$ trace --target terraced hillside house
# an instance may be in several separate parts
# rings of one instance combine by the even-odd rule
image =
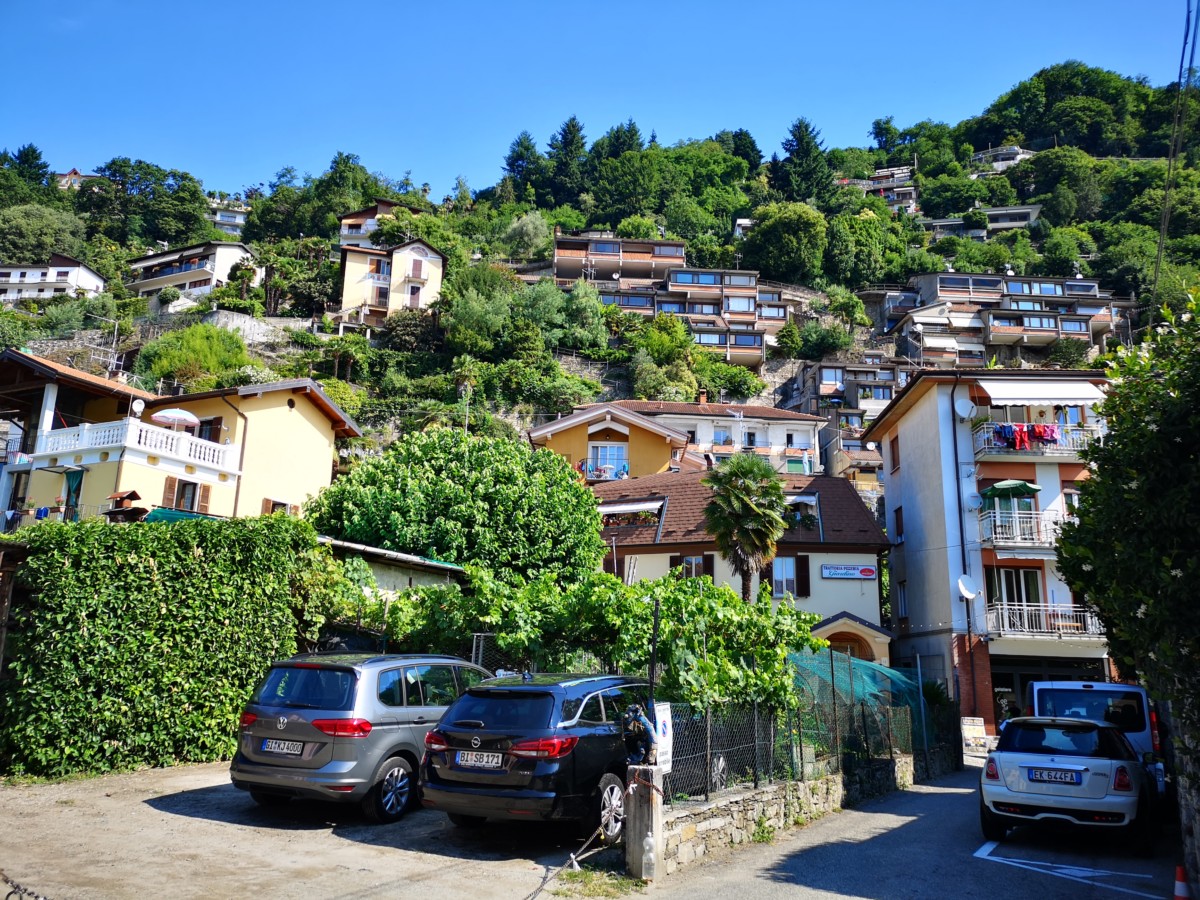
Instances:
[[[423,210],[390,200],[376,199],[371,206],[338,216],[340,246],[374,247],[371,236],[378,228],[380,218],[390,216],[398,208],[406,209],[415,214],[421,214]]]
[[[0,495],[9,528],[47,518],[72,521],[104,515],[132,500],[158,518],[173,514],[251,516],[284,510],[298,514],[302,503],[332,481],[336,438],[360,435],[358,427],[313,381],[306,379],[164,397],[10,348],[0,353],[0,388],[5,396],[4,417],[9,423],[8,443],[0,476]],[[123,512],[108,517],[124,520]]]
[[[1106,377],[1096,370],[1006,369],[946,370],[928,369],[918,372],[863,433],[882,450],[891,585],[897,661],[912,665],[920,654],[924,675],[942,679],[967,716],[982,716],[991,730],[1010,699],[1021,705],[1025,684],[1038,680],[1106,680],[1111,674],[1104,631],[1099,620],[1078,601],[1055,567],[1055,546],[1061,523],[1073,515],[1080,485],[1089,475],[1080,451],[1104,437],[1106,426],[1095,407],[1105,396]]]
[[[868,661],[889,664],[892,633],[880,625],[880,556],[889,544],[875,519],[846,480],[824,476],[783,475],[783,484],[789,507],[790,526],[778,542],[775,560],[753,581],[752,590],[757,597],[760,584],[768,584],[774,603],[790,603],[821,618],[813,633],[830,641],[834,648]],[[677,567],[687,576],[706,575],[740,593],[742,581],[720,554],[704,523],[704,510],[713,494],[703,482],[705,471],[660,474],[626,481],[598,483],[592,486],[598,500],[607,552],[603,566],[627,581],[661,578]]]
[[[50,255],[47,264],[37,266],[21,264],[11,265],[0,261],[0,302],[10,306],[22,300],[41,301],[51,299],[56,295],[93,296],[106,290],[106,282],[99,274],[80,261],[64,255],[55,253]]]
[[[534,447],[545,447],[564,456],[590,482],[620,480],[673,471],[704,471],[739,452],[751,452],[766,458],[779,473],[820,474],[821,468],[817,453],[817,434],[826,423],[815,416],[765,406],[711,403],[701,391],[700,403],[622,400],[579,407],[572,414],[529,430],[529,438]]]
[[[378,328],[388,316],[403,309],[426,309],[439,297],[446,261],[446,256],[422,240],[413,240],[388,249],[344,245],[341,250],[342,297],[337,319],[344,328]]]
[[[228,282],[232,268],[237,264],[254,265],[255,256],[247,245],[233,242],[210,242],[180,249],[151,254],[129,262],[134,278],[126,285],[130,292],[141,297],[153,298],[169,285],[192,297],[201,296]],[[261,269],[255,275],[255,284],[261,277]]]

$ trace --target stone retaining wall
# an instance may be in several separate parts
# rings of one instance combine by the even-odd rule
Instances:
[[[826,776],[812,781],[775,783],[757,788],[749,787],[731,790],[708,802],[675,804],[664,811],[665,843],[665,873],[669,874],[712,853],[752,841],[757,829],[764,833],[803,824],[825,814],[912,785],[914,777],[914,759],[908,756],[899,756],[893,760],[878,760],[858,765],[853,772]]]

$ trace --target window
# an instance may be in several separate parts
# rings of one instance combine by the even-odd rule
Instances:
[[[705,304],[689,303],[687,306],[687,313],[691,315],[702,315],[713,316],[717,315],[718,310],[716,304]]]
[[[796,580],[796,559],[792,557],[776,557],[772,564],[771,570],[772,578],[772,597],[781,598],[788,594],[795,596]]]
[[[896,591],[896,602],[895,607],[896,615],[899,620],[907,620],[909,616],[907,600],[907,581],[898,581]]]
[[[1033,293],[1043,295],[1063,295],[1063,286],[1056,283],[1033,283]]]
[[[486,676],[480,670],[465,666],[458,666],[456,669],[458,677],[459,689],[459,693],[464,693],[468,690],[484,680]]]
[[[1057,325],[1056,319],[1048,316],[1028,316],[1023,319],[1024,327],[1029,328],[1055,329]]]
[[[1041,588],[1040,569],[1032,568],[1009,568],[987,567],[985,571],[988,600],[1009,604],[1039,605],[1041,601]]]
[[[894,532],[894,539],[895,543],[901,543],[904,539],[904,518],[902,506],[897,506],[894,512],[894,521],[895,527]]]
[[[161,506],[168,508],[207,514],[209,505],[210,485],[180,480],[173,476],[169,476],[165,479]]]
[[[753,334],[734,334],[732,337],[732,344],[736,346],[744,346],[757,347],[761,346],[761,335]]]
[[[996,291],[1000,290],[1001,282],[999,278],[973,277],[971,280],[973,288],[977,290],[992,291]]]
[[[684,257],[684,248],[680,246],[656,246],[653,249],[653,255],[663,256]]]
[[[412,263],[412,278],[419,279],[423,277],[422,274],[423,261],[420,259],[414,259]]]
[[[889,442],[889,452],[891,463],[891,470],[894,471],[898,469],[900,465],[900,444],[898,435],[892,437]]]
[[[70,274],[68,270],[60,270],[56,272],[56,280],[66,280]]]
[[[758,441],[758,433],[755,431],[747,431],[745,437],[745,446],[750,447],[755,447],[759,446]]]
[[[685,304],[681,302],[660,302],[658,306],[659,312],[664,313],[676,314],[683,315],[685,310]]]
[[[723,282],[728,285],[745,286],[753,286],[756,281],[755,276],[745,275],[726,275]]]
[[[390,264],[385,260],[377,258],[373,258],[369,260],[369,273],[376,275],[385,275],[390,274]]]
[[[595,242],[592,246],[592,252],[602,254],[620,254],[620,244],[616,242]]]
[[[960,289],[969,289],[970,285],[970,279],[966,277],[956,276],[941,276],[939,280],[939,285],[941,288]]]
[[[211,279],[207,278],[189,282],[187,286],[190,289],[195,289],[209,286],[211,283]]]
[[[671,282],[679,284],[716,285],[720,284],[719,277],[716,273],[677,272],[671,274]]]
[[[375,288],[375,301],[377,305],[387,305],[390,294],[390,288],[380,286]]]
[[[836,384],[844,381],[844,370],[840,368],[822,368],[821,373],[821,383],[826,384]]]
[[[615,477],[624,472],[628,475],[628,446],[624,443],[589,443],[588,460],[590,468],[600,477]]]
[[[1043,302],[1039,300],[1017,300],[1012,302],[1012,308],[1020,310],[1039,310],[1043,309]]]
[[[727,307],[728,311],[732,312],[751,313],[755,311],[755,300],[751,298],[732,297],[727,300]]]
[[[420,307],[421,303],[421,287],[417,285],[412,285],[409,289],[409,307],[415,309]]]
[[[684,577],[699,577],[704,574],[704,555],[686,556],[682,558],[682,572]]]
[[[760,306],[758,312],[760,318],[770,318],[781,319],[786,318],[786,309],[782,307]]]
[[[676,568],[681,570],[681,577],[698,577],[704,575],[712,577],[714,573],[715,558],[713,554],[694,554],[690,555],[672,555],[669,559],[669,567],[673,572]]]
[[[1067,294],[1085,294],[1094,296],[1098,294],[1098,285],[1094,283],[1067,281],[1064,286]]]
[[[776,303],[780,302],[781,296],[778,292],[767,292],[759,291],[758,298],[760,303]]]
[[[891,386],[874,385],[864,385],[859,387],[859,399],[888,400],[892,399],[892,390]]]
[[[1010,294],[1029,294],[1033,292],[1030,283],[1015,281],[1006,281],[1005,286],[1006,292]]]
[[[1062,320],[1060,324],[1061,328],[1064,332],[1085,332],[1087,329],[1087,323],[1079,320]]]
[[[839,417],[839,422],[841,427],[858,429],[863,427],[863,417],[858,414],[847,414]]]
[[[1083,419],[1083,412],[1082,407],[1076,406],[1056,406],[1054,410],[1056,423],[1060,425],[1078,425],[1082,423]]]
[[[454,667],[449,665],[407,666],[403,671],[406,707],[434,707],[447,706],[457,698],[457,690],[454,674]]]
[[[701,332],[695,334],[694,342],[699,344],[723,346],[726,342],[726,337],[724,334],[716,333]]]
[[[715,427],[713,434],[713,443],[717,445],[731,445],[733,442],[731,432],[726,427]]]

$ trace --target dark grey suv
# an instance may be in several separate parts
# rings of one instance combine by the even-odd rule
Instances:
[[[487,671],[455,657],[430,655],[387,655],[356,653],[320,653],[302,655],[273,664],[242,712],[238,748],[230,768],[231,781],[261,805],[278,805],[297,797],[359,803],[368,817],[380,823],[398,820],[412,804],[416,794],[414,774],[423,753],[425,733],[437,724],[447,706],[470,687],[491,676]]]
[[[568,820],[579,823],[586,834],[599,828],[601,843],[616,843],[623,830],[625,777],[633,745],[623,723],[630,707],[646,707],[649,691],[643,678],[625,676],[540,674],[492,679],[468,690],[449,708],[437,728],[427,733],[421,771],[423,805],[447,812],[452,823],[461,827],[477,826],[488,818],[515,820]]]

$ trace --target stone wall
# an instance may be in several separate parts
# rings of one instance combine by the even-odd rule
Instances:
[[[667,875],[712,853],[753,841],[756,830],[779,830],[808,822],[828,813],[912,785],[914,776],[913,757],[899,756],[893,760],[877,760],[857,766],[853,772],[802,782],[783,782],[759,787],[735,788],[708,802],[675,804],[664,812],[665,843],[664,862]]]

